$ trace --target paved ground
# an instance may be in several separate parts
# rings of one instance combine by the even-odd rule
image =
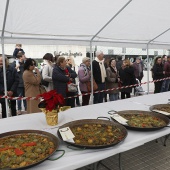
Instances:
[[[141,146],[130,150],[125,152],[121,154],[122,160],[122,164],[123,170],[170,170],[170,139],[168,139],[167,143],[167,147],[163,146],[162,142],[164,138],[160,138],[157,144],[156,141],[152,141]],[[110,157],[101,161],[102,163],[101,165],[99,162],[97,170],[106,170],[109,168],[111,170],[120,170],[119,167],[119,162],[118,160],[119,156],[117,155]],[[86,170],[90,169],[89,167],[84,167],[76,170]],[[108,168],[105,167],[106,165]],[[104,166],[102,165],[103,163],[104,165]]]

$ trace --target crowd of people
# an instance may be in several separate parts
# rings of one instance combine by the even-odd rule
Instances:
[[[90,58],[84,56],[76,74],[74,59],[70,56],[66,58],[62,56],[56,55],[55,57],[50,53],[46,53],[43,58],[43,63],[40,70],[36,67],[37,63],[34,59],[25,57],[25,53],[21,44],[17,44],[13,54],[17,59],[10,65],[7,58],[5,58],[6,71],[7,93],[8,97],[34,97],[46,91],[56,90],[60,94],[62,94],[65,99],[65,105],[75,107],[75,105],[80,106],[79,96],[73,97],[78,94],[78,89],[75,84],[79,85],[80,92],[82,93],[82,106],[89,105],[90,95],[89,85],[92,79],[95,84],[95,88],[94,91],[102,91],[93,94],[93,104],[102,103],[105,98],[105,102],[108,94],[110,102],[120,99],[130,98],[133,87],[129,87],[120,89],[113,89],[118,87],[127,86],[136,84],[136,78],[141,83],[143,76],[143,65],[141,57],[137,57],[134,63],[131,63],[129,59],[121,60],[117,61],[114,57],[108,60],[104,60],[104,55],[102,51],[97,51],[96,54],[95,60],[92,61],[92,71],[90,64]],[[16,100],[8,100],[12,116],[20,115],[23,109],[23,105],[26,113],[35,113],[40,112],[38,105],[41,100],[17,100],[18,109],[16,112]],[[157,56],[154,62],[153,68],[151,69],[154,80],[170,77],[170,56],[163,56],[163,58]],[[167,80],[155,82],[155,88],[154,93],[164,92],[169,90],[170,79]],[[3,69],[3,60],[0,54],[0,96],[5,96]],[[6,117],[5,99],[3,97],[0,101],[2,108],[2,118]],[[80,82],[75,82],[77,77]],[[112,89],[104,92],[102,90],[106,90],[108,89]]]

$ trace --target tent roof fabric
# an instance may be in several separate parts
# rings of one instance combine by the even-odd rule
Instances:
[[[86,0],[84,1],[76,0],[15,0],[10,0],[9,3],[7,18],[5,27],[4,42],[7,43],[40,44],[51,44],[62,45],[66,44],[89,45],[92,38],[127,2],[128,4],[128,0]],[[93,45],[100,45],[130,47],[139,47],[146,48],[146,44],[166,30],[168,31],[150,43],[153,48],[169,48],[170,46],[170,24],[170,12],[169,8],[170,4],[170,0],[132,0],[111,22],[111,23],[104,28],[94,39]],[[8,0],[0,0],[0,35],[2,31],[6,2]]]

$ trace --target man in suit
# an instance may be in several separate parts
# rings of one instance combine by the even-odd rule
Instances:
[[[94,79],[96,82],[98,86],[98,90],[100,91],[105,89],[105,84],[106,72],[104,64],[104,58],[103,60],[104,55],[102,51],[97,51],[96,53],[96,57],[94,61],[92,63],[93,75]],[[104,96],[104,92],[99,92],[101,93],[94,93],[94,104],[98,103],[102,103],[103,101]]]

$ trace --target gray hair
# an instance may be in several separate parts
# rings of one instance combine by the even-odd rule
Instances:
[[[86,57],[85,56],[82,60],[82,63],[86,63],[85,62],[90,60],[90,58]]]
[[[96,57],[100,56],[99,55],[103,54],[103,51],[99,50],[101,51],[96,51]]]

